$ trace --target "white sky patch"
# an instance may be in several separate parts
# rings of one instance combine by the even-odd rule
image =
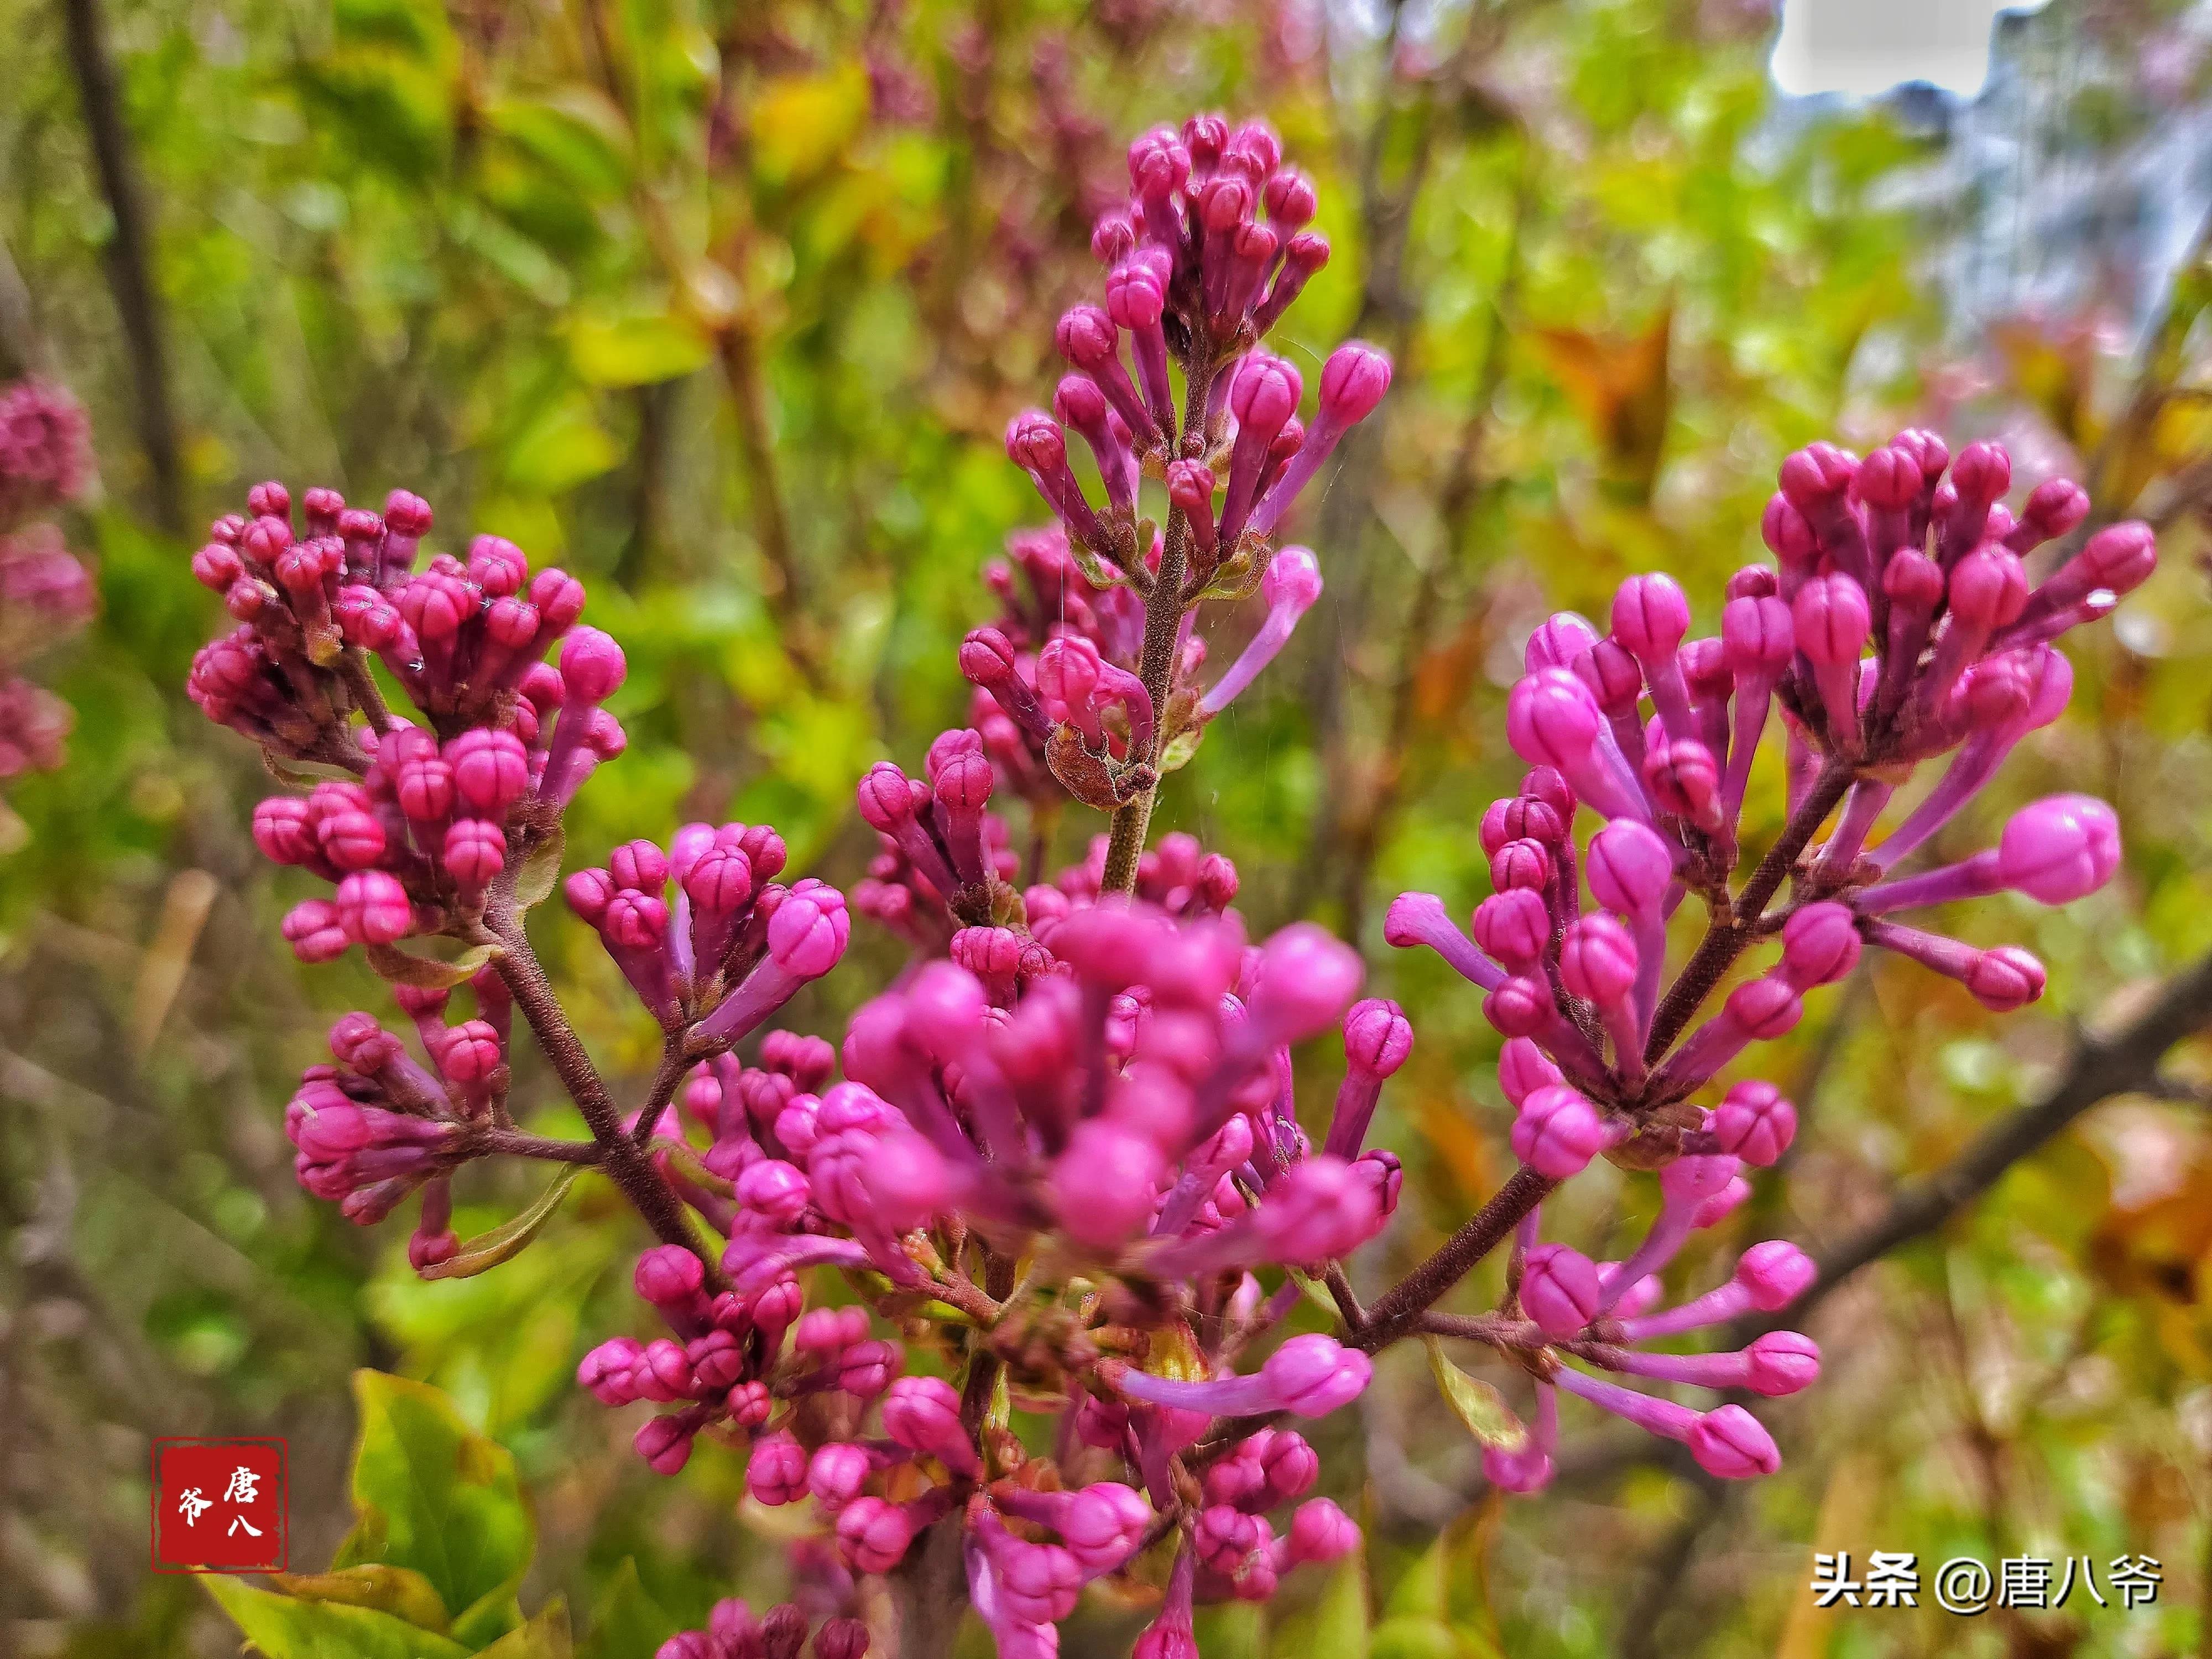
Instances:
[[[1791,95],[1828,94],[1873,98],[1905,82],[1925,82],[1963,97],[1974,97],[1989,76],[1991,27],[2000,12],[2039,10],[2045,0],[2000,4],[1997,0],[1784,0],[1783,24],[1770,63],[1777,86]]]

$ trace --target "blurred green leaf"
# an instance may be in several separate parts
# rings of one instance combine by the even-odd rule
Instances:
[[[1449,1359],[1439,1338],[1427,1335],[1423,1340],[1431,1374],[1447,1405],[1470,1434],[1483,1445],[1509,1453],[1517,1453],[1528,1444],[1527,1430],[1493,1386],[1466,1374]]]
[[[578,373],[589,384],[603,386],[633,386],[681,379],[704,366],[711,358],[714,345],[706,333],[687,319],[663,312],[580,317],[570,329],[570,347]]]
[[[285,1594],[297,1599],[360,1606],[393,1614],[425,1631],[443,1634],[451,1623],[448,1613],[435,1589],[418,1572],[384,1564],[366,1564],[348,1569],[318,1574],[271,1574],[271,1581]]]
[[[531,1244],[560,1206],[581,1171],[581,1165],[564,1165],[538,1200],[506,1223],[482,1235],[464,1242],[453,1257],[418,1270],[422,1279],[434,1280],[469,1278],[511,1261]]]
[[[228,1576],[206,1575],[200,1581],[249,1642],[268,1659],[463,1659],[471,1650],[384,1611],[333,1601],[303,1600],[256,1588]]]
[[[581,1645],[582,1659],[623,1659],[656,1653],[661,1644],[682,1627],[677,1620],[653,1601],[640,1582],[635,1560],[626,1556],[611,1577],[593,1613],[587,1636]]]
[[[511,1453],[465,1424],[447,1397],[437,1389],[375,1371],[356,1372],[355,1389],[362,1425],[352,1480],[357,1523],[339,1548],[334,1569],[377,1561],[407,1567],[427,1577],[447,1607],[457,1610],[452,1632],[458,1641],[488,1642],[520,1621],[514,1600],[535,1548],[535,1529],[520,1492]]]

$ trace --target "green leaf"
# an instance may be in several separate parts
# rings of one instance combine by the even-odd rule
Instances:
[[[1285,1271],[1298,1287],[1304,1298],[1329,1316],[1333,1321],[1341,1318],[1340,1311],[1334,1298],[1324,1283],[1295,1267],[1287,1267]]]
[[[558,881],[565,852],[565,830],[557,823],[538,841],[515,875],[514,899],[519,909],[526,911],[546,899]]]
[[[529,1245],[560,1206],[583,1166],[564,1165],[544,1194],[528,1207],[499,1226],[464,1243],[452,1258],[419,1269],[422,1279],[444,1279],[471,1277],[513,1259]]]
[[[1331,1659],[1369,1659],[1370,1620],[1364,1568],[1358,1551],[1337,1565],[1315,1611],[1311,1651]]]
[[[449,989],[464,984],[499,953],[499,947],[490,945],[477,945],[450,961],[418,956],[391,945],[365,944],[362,948],[372,969],[386,981],[426,989]]]
[[[1393,1589],[1387,1605],[1391,1621],[1401,1618],[1442,1623],[1449,1610],[1449,1577],[1448,1550],[1445,1538],[1440,1534],[1428,1550],[1407,1568]]]
[[[705,331],[690,320],[663,312],[579,317],[569,330],[569,348],[579,374],[589,384],[602,386],[636,386],[680,379],[703,367],[712,356],[713,343]]]
[[[354,1375],[362,1424],[353,1474],[353,1496],[359,1519],[338,1552],[334,1569],[377,1562],[410,1568],[428,1579],[447,1607],[463,1609],[454,1621],[454,1637],[480,1644],[514,1626],[513,1598],[535,1550],[534,1526],[520,1493],[513,1455],[465,1423],[447,1395],[429,1386],[364,1369]]]
[[[570,1659],[573,1652],[571,1627],[565,1603],[556,1598],[532,1619],[481,1650],[477,1659]],[[648,1646],[623,1650],[642,1656],[652,1650]]]
[[[383,1564],[366,1564],[340,1571],[310,1575],[274,1574],[270,1577],[283,1593],[296,1599],[362,1607],[390,1613],[422,1630],[442,1633],[450,1626],[450,1616],[436,1589],[419,1572]]]
[[[625,1558],[612,1575],[595,1611],[589,1632],[581,1646],[582,1659],[623,1659],[653,1654],[682,1626],[649,1595],[640,1582],[634,1559]]]
[[[255,1588],[234,1577],[208,1574],[200,1581],[255,1650],[270,1659],[465,1659],[469,1650],[446,1637],[434,1634],[386,1612],[330,1601],[303,1600]]]
[[[1446,1402],[1471,1435],[1482,1444],[1508,1453],[1518,1453],[1528,1445],[1528,1431],[1495,1388],[1462,1371],[1446,1355],[1440,1340],[1433,1335],[1423,1338],[1431,1372]]]

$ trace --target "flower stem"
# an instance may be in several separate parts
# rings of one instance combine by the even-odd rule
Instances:
[[[500,974],[522,1012],[544,1054],[586,1121],[601,1152],[599,1165],[622,1190],[659,1238],[693,1251],[702,1261],[707,1285],[715,1292],[727,1286],[719,1262],[704,1249],[686,1220],[680,1202],[645,1153],[624,1132],[618,1113],[586,1049],[568,1020],[531,945],[509,891],[495,890],[484,912],[484,922],[503,947],[495,959]]]
[[[1443,1246],[1369,1309],[1365,1323],[1353,1335],[1355,1346],[1370,1353],[1419,1329],[1424,1313],[1486,1257],[1558,1184],[1523,1164]]]

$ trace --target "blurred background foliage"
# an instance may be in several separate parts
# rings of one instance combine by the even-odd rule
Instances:
[[[1421,1033],[1379,1130],[1408,1162],[1408,1203],[1354,1278],[1371,1290],[1435,1243],[1511,1166],[1475,995],[1381,945],[1381,905],[1410,885],[1469,906],[1485,888],[1475,818],[1517,775],[1500,716],[1523,637],[1553,608],[1600,612],[1621,574],[1664,564],[1685,578],[1707,627],[1786,451],[1824,434],[1863,446],[1913,420],[2010,441],[2027,483],[2059,469],[2165,531],[2162,574],[2075,647],[2077,698],[1949,839],[1963,851],[2032,794],[2086,787],[2116,799],[2131,837],[2123,879],[2064,915],[1996,900],[1970,924],[2051,962],[2051,995],[2002,1025],[1928,975],[1877,963],[1820,1002],[1774,1064],[1808,1116],[1798,1153],[1679,1275],[1700,1285],[1754,1237],[1836,1240],[2046,1085],[2082,1027],[2119,1023],[2212,944],[2212,620],[2197,557],[2212,477],[2212,269],[2197,223],[2212,193],[2203,14],[2163,0],[2063,0],[2001,29],[1997,80],[1975,106],[1912,92],[1872,106],[1784,100],[1765,74],[1774,18],[1752,0],[0,0],[0,338],[91,406],[105,485],[70,527],[97,566],[104,614],[52,673],[79,715],[68,769],[15,786],[0,907],[0,1654],[221,1655],[239,1639],[195,1584],[145,1573],[146,1439],[210,1431],[290,1436],[295,1565],[319,1566],[344,1533],[356,1365],[431,1382],[514,1455],[538,1526],[524,1607],[565,1598],[610,1659],[732,1589],[773,1595],[782,1555],[725,1452],[660,1482],[568,1378],[587,1340],[641,1324],[627,1282],[635,1226],[595,1182],[514,1266],[475,1281],[415,1284],[396,1233],[357,1233],[293,1187],[280,1107],[331,1013],[380,998],[359,966],[301,972],[276,937],[294,886],[256,859],[243,829],[265,779],[179,695],[189,654],[219,619],[185,568],[191,530],[262,477],[429,496],[444,544],[495,530],[578,572],[629,654],[629,755],[593,778],[570,823],[578,854],[698,816],[777,823],[800,870],[850,881],[872,848],[850,809],[852,781],[878,757],[908,763],[966,706],[951,646],[989,608],[979,571],[1038,505],[998,442],[1007,415],[1049,394],[1053,317],[1096,284],[1086,240],[1135,130],[1204,106],[1267,116],[1319,182],[1334,256],[1278,346],[1310,368],[1346,331],[1389,346],[1401,377],[1302,524],[1329,581],[1295,649],[1164,790],[1160,820],[1236,857],[1256,928],[1308,913],[1347,929]],[[1337,1491],[1370,1528],[1362,1569],[1213,1619],[1209,1659],[1277,1654],[2173,1654],[2212,1644],[2212,1154],[2206,1057],[2179,1049],[2156,1093],[2108,1099],[1940,1229],[1857,1276],[1815,1319],[1830,1375],[1775,1411],[1784,1473],[1725,1495],[1589,1420],[1552,1496],[1501,1504],[1413,1353],[1323,1435]],[[2159,1557],[2167,1581],[2155,1608],[2032,1615],[1810,1610],[1812,1550]],[[649,1069],[652,1038],[587,935],[546,907],[538,927],[593,1048],[617,1073]],[[1652,1206],[1650,1181],[1593,1174],[1553,1209],[1553,1234],[1602,1246]],[[901,957],[864,924],[848,965],[793,1011],[830,1033]],[[1068,1629],[1073,1654],[1124,1651],[1132,1614],[1096,1607]],[[464,1232],[527,1201],[526,1180],[465,1191]],[[1062,858],[1103,825],[1062,823]]]

